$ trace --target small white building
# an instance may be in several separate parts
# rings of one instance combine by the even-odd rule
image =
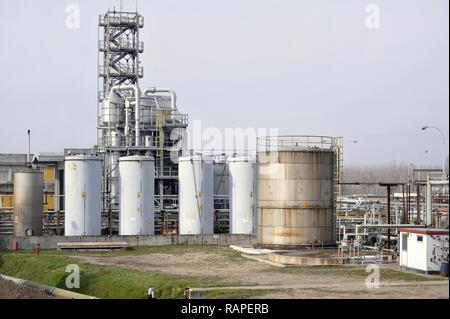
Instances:
[[[416,271],[428,274],[439,273],[441,265],[443,261],[448,261],[449,251],[449,230],[445,229],[421,228],[400,228],[400,244],[399,248],[400,252],[400,266],[404,269]]]

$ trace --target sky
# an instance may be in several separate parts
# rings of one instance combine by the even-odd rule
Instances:
[[[140,37],[144,44],[144,53],[140,56],[145,76],[140,82],[141,87],[158,86],[176,89],[179,111],[189,114],[190,122],[201,120],[202,128],[248,128],[277,129],[281,135],[324,135],[344,137],[344,162],[350,165],[376,165],[393,161],[438,166],[442,164],[442,139],[436,130],[421,131],[421,127],[427,125],[439,127],[445,135],[447,155],[449,148],[449,0],[281,0],[140,0],[137,8],[146,21]],[[104,0],[91,1],[31,0],[0,0],[0,153],[26,153],[26,129],[32,129],[32,152],[61,151],[65,148],[90,147],[96,143],[96,120],[98,15],[113,7],[120,8],[120,1]],[[79,28],[67,28],[67,5],[79,6]],[[365,12],[369,3],[379,7],[379,28],[368,28],[366,21],[373,11]],[[135,0],[122,0],[123,9],[135,9]]]

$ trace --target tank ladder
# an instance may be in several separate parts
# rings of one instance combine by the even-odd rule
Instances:
[[[337,199],[342,195],[342,187],[344,171],[343,164],[343,137],[333,137],[333,146],[335,153],[335,158],[334,181],[334,196],[336,205],[336,209],[341,209],[340,204]]]

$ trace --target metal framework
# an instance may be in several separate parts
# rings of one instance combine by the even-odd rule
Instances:
[[[147,155],[155,158],[155,233],[176,233],[178,225],[178,167],[176,160],[183,150],[183,140],[188,121],[187,115],[178,112],[175,106],[175,93],[169,89],[161,90],[153,88],[140,91],[139,81],[143,76],[143,69],[140,65],[139,57],[143,50],[143,43],[139,41],[139,33],[145,23],[143,17],[138,12],[125,12],[109,11],[99,17],[99,60],[98,75],[99,79],[98,90],[98,130],[99,134],[97,152],[103,156],[102,209],[102,225],[105,233],[113,234],[118,231],[119,189],[118,159],[122,156],[133,155]]]
[[[136,12],[123,12],[109,11],[99,17],[99,36],[101,37],[98,42],[98,48],[100,55],[103,55],[103,64],[99,65],[98,70],[99,78],[103,78],[102,89],[99,93],[99,102],[101,102],[112,86],[126,84],[138,84],[138,79],[143,78],[143,69],[140,65],[139,54],[143,52],[143,42],[139,42],[139,31],[144,25],[144,18]]]

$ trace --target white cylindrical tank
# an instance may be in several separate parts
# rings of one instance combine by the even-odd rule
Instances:
[[[153,98],[151,97],[142,97],[141,100],[141,107],[140,120],[142,124],[149,124],[155,121],[156,109],[156,104]]]
[[[205,162],[201,155],[194,155],[192,156],[184,156],[179,158],[179,234],[214,234],[213,192],[214,172],[213,163]]]
[[[120,190],[120,202],[119,235],[154,235],[154,180],[155,176],[154,159],[148,156],[137,156],[132,156],[120,157],[119,162]]]
[[[229,172],[229,179],[230,191],[229,195],[230,205],[229,203],[230,211],[230,234],[253,234],[255,229],[256,209],[256,176],[255,172],[256,164],[255,158],[244,156],[234,156],[227,159],[227,161]]]
[[[110,134],[110,145],[113,147],[120,147],[121,145],[121,139],[120,134],[116,131],[111,131]]]
[[[65,236],[80,236],[101,235],[101,183],[102,171],[101,158],[97,156],[85,155],[76,155],[65,157],[65,173],[64,177],[65,191]]]
[[[102,113],[102,120],[104,124],[113,126],[113,124],[124,120],[124,117],[122,109],[121,111],[120,103],[115,103],[114,101],[110,101],[106,98],[103,102]]]
[[[124,101],[116,92],[103,100],[101,113],[102,117],[102,122],[106,125],[114,127],[114,124],[124,120],[124,111],[123,109],[124,105]]]

